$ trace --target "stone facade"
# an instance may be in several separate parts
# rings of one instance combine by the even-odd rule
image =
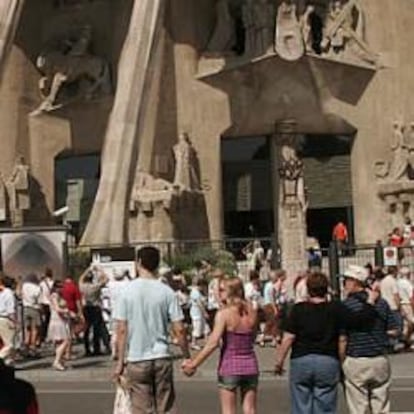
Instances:
[[[145,238],[222,238],[224,230],[222,186],[221,142],[223,138],[265,135],[272,138],[276,148],[272,156],[275,223],[282,246],[288,237],[287,230],[291,224],[300,242],[307,234],[300,200],[293,210],[302,211],[292,224],[292,208],[285,210],[279,193],[280,143],[276,126],[288,120],[294,120],[297,134],[338,134],[352,137],[351,166],[356,242],[369,243],[383,237],[390,230],[379,226],[389,214],[390,197],[402,197],[405,207],[412,197],[410,178],[402,185],[398,167],[387,175],[386,183],[377,182],[376,176],[383,174],[393,157],[400,157],[401,176],[407,151],[396,152],[390,146],[395,120],[408,127],[414,115],[414,99],[412,94],[414,54],[412,47],[414,7],[404,0],[348,0],[332,2],[328,0],[248,0],[244,1],[208,0],[88,0],[4,0],[0,10],[1,27],[0,68],[2,75],[0,94],[0,133],[3,145],[0,155],[1,174],[6,178],[12,173],[17,155],[23,155],[28,165],[32,182],[30,211],[24,224],[47,224],[55,207],[55,160],[64,154],[102,153],[99,190],[82,241],[86,244],[122,243]],[[180,176],[197,177],[196,189],[176,184],[177,168],[174,150],[182,133],[188,134],[192,149],[192,165]],[[135,196],[137,171],[170,184],[162,195],[152,189]]]

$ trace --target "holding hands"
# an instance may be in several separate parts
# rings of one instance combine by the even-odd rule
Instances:
[[[196,371],[196,368],[193,363],[191,359],[185,359],[181,365],[181,368],[185,375],[189,376],[190,377],[194,375]]]

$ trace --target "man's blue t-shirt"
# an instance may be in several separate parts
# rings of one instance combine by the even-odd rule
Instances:
[[[127,285],[121,293],[116,306],[114,317],[117,320],[126,321],[128,328],[127,351],[127,362],[137,362],[170,357],[168,342],[170,323],[183,320],[183,314],[178,302],[178,298],[170,287],[155,279],[144,279],[138,278]]]

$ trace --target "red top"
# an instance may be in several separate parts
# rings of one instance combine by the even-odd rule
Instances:
[[[390,238],[390,245],[393,246],[398,247],[403,245],[404,239],[403,237],[396,234],[392,234]]]
[[[74,281],[70,279],[66,279],[63,284],[62,291],[61,289],[61,294],[62,298],[66,301],[69,311],[77,313],[78,312],[77,305],[76,303],[81,300],[81,293],[77,285]]]
[[[346,227],[343,223],[339,223],[334,227],[333,234],[333,238],[336,240],[342,241],[346,241],[348,237],[348,232]]]

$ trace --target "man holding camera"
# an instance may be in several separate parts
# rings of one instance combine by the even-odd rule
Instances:
[[[347,295],[344,304],[350,311],[357,312],[361,310],[369,299],[375,298],[374,305],[377,315],[367,326],[356,328],[349,328],[341,334],[347,339],[343,339],[340,345],[340,353],[343,364],[343,370],[345,379],[346,397],[350,414],[358,414],[363,412],[384,413],[390,413],[390,399],[391,369],[387,354],[389,342],[389,337],[398,335],[398,323],[387,302],[380,297],[380,292],[367,289],[368,272],[365,268],[351,264],[344,274],[344,288]]]

